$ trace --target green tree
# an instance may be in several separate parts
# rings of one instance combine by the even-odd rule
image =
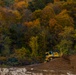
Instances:
[[[19,49],[15,49],[14,56],[13,57],[17,58],[18,62],[18,63],[22,65],[22,64],[26,64],[27,61],[29,64],[28,60],[29,62],[30,55],[30,51],[27,49],[23,47]]]
[[[48,3],[53,3],[55,1],[53,0],[43,0],[46,6]]]
[[[24,36],[25,32],[24,28],[26,28],[20,24],[13,24],[15,25],[11,25],[9,30],[10,34],[10,38],[12,41],[11,45],[13,45],[10,47],[14,48],[15,45],[15,48],[20,48],[25,46],[25,34]]]
[[[40,29],[42,30],[41,31],[39,35],[39,41],[38,39],[39,45],[39,56],[41,56],[43,61],[45,53],[48,49],[47,45],[48,43],[47,39],[48,41],[47,37],[48,39],[49,34],[48,33],[48,29],[45,29],[44,27]]]
[[[73,45],[73,41],[74,37],[73,39],[74,33],[74,28],[70,27],[65,27],[63,32],[59,34],[61,36],[61,40],[59,44],[57,45],[58,49],[59,51],[60,49],[60,53],[63,54],[70,54],[74,51],[73,48],[74,50]]]
[[[34,11],[39,9],[43,9],[45,6],[44,2],[41,0],[34,0],[31,2],[29,2],[29,4],[28,8],[32,10],[30,11]]]
[[[58,49],[59,49],[61,57],[63,54],[70,54],[70,51],[72,46],[72,42],[73,41],[64,39],[60,41],[62,42],[59,43],[59,45],[57,45]]]
[[[34,37],[34,36],[30,38],[29,46],[31,47],[32,51],[31,57],[32,56],[33,57],[37,57],[38,55],[38,36]]]
[[[10,54],[10,49],[11,41],[9,37],[7,35],[3,40],[3,47],[2,54],[5,56],[9,56]]]
[[[14,0],[3,0],[6,6],[9,6],[14,4]]]
[[[74,44],[73,48],[74,46],[74,53],[76,53],[76,29],[75,29],[73,37],[74,37],[74,41],[73,46]]]

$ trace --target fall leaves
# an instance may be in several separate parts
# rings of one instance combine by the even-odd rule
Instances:
[[[76,53],[76,12],[75,14],[76,8],[76,2],[72,1],[73,2],[54,0],[56,2],[54,2],[51,0],[34,0],[31,2],[30,3],[26,0],[13,0],[13,2],[11,2],[11,0],[8,1],[4,0],[3,1],[1,0],[0,3],[0,38],[0,61],[4,62],[7,66],[7,62],[11,63],[8,65],[24,65],[34,63],[43,62],[45,58],[45,52],[48,51],[53,51],[57,50],[62,53],[65,54],[72,54]]]

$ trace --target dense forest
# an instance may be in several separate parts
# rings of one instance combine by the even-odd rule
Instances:
[[[40,63],[44,61],[45,57],[45,52],[50,51],[56,51],[61,52],[65,55],[69,55],[74,54],[76,53],[76,0],[0,0],[0,65],[17,66],[19,65],[20,66],[37,63]]]

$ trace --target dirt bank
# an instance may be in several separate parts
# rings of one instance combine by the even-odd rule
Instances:
[[[26,68],[29,70],[32,68],[36,70],[65,70],[74,71],[72,72],[76,73],[76,53],[75,55],[67,56],[62,56],[64,57],[54,59],[49,62],[45,63],[38,64],[29,66]]]

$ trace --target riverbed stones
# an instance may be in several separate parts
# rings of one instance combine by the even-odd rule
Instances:
[[[68,71],[68,72],[65,72],[63,71],[63,72],[59,72],[57,71],[57,72],[53,70],[46,70],[46,69],[45,70],[34,70],[34,69],[33,70],[27,70],[26,68],[15,68],[14,66],[13,68],[0,68],[0,75],[62,75],[63,74],[63,75],[67,75],[71,73],[72,74],[71,72]],[[30,69],[31,69],[31,68]],[[63,72],[64,72],[64,73]],[[58,74],[57,74],[58,73]]]
[[[26,75],[26,70],[27,72],[26,68],[0,68],[0,75]]]

